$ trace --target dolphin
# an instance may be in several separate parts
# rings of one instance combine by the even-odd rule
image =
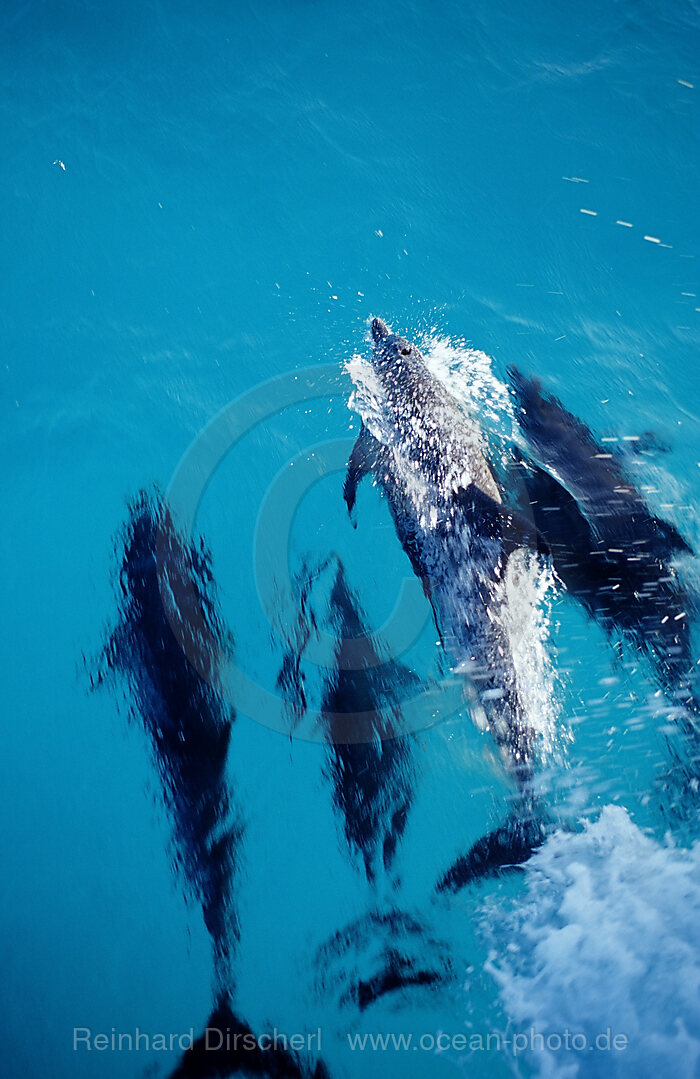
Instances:
[[[699,711],[692,678],[693,657],[690,616],[695,601],[682,584],[671,562],[677,554],[693,554],[692,549],[673,524],[653,515],[642,494],[628,476],[619,457],[597,442],[591,430],[555,397],[544,392],[540,382],[511,367],[509,374],[518,410],[518,419],[528,446],[529,456],[518,455],[531,515],[550,546],[554,568],[567,589],[602,626],[609,636],[619,634],[650,659],[656,680],[661,688],[695,712]]]
[[[144,490],[129,504],[127,521],[117,543],[120,551],[118,616],[100,656],[93,684],[116,686],[120,678],[128,685],[129,714],[142,726],[149,740],[164,799],[172,825],[175,863],[183,877],[187,892],[201,902],[205,923],[212,939],[216,965],[222,977],[226,976],[236,926],[229,925],[223,900],[236,873],[241,829],[238,808],[227,784],[225,772],[232,729],[236,719],[235,710],[221,698],[215,687],[220,656],[228,654],[234,645],[220,615],[207,549],[197,547],[182,536],[160,491]],[[194,594],[206,621],[206,633],[195,637],[180,596]],[[188,661],[173,626],[198,649],[201,665],[212,673],[208,681]],[[159,567],[159,542],[167,554],[165,563]],[[169,586],[161,589],[160,574]]]
[[[373,342],[371,365],[373,391],[380,404],[377,417],[365,418],[349,460],[343,495],[351,514],[361,478],[372,473],[387,498],[399,539],[432,606],[438,631],[459,672],[469,676],[466,682],[477,722],[491,730],[507,769],[522,788],[532,776],[538,751],[536,731],[524,706],[513,660],[513,643],[508,628],[508,573],[513,554],[524,549],[546,554],[546,545],[533,523],[516,510],[504,504],[479,427],[428,368],[417,346],[390,331],[383,319],[375,318],[370,326]]]
[[[328,748],[324,777],[331,782],[333,806],[342,824],[349,857],[361,857],[367,881],[373,883],[390,871],[411,809],[416,778],[410,740],[402,710],[402,699],[422,689],[420,677],[387,652],[370,630],[358,596],[350,585],[343,561],[335,553],[321,564],[305,563],[295,579],[299,605],[296,619],[285,619],[280,628],[285,647],[277,686],[283,691],[289,710],[290,731],[294,729],[315,698],[314,706],[319,712],[319,729]],[[320,627],[335,643],[319,686],[307,677],[305,649]]]
[[[334,579],[329,607],[338,637],[334,669],[329,672],[323,702],[323,713],[326,717],[326,738],[329,744],[329,759],[326,771],[332,782],[334,806],[341,817],[349,850],[361,854],[367,879],[372,883],[381,871],[388,873],[403,835],[412,805],[415,782],[415,764],[412,759],[410,738],[403,732],[399,699],[403,686],[416,688],[419,678],[397,660],[389,657],[385,661],[368,630],[358,599],[350,587],[343,565],[339,563]]]

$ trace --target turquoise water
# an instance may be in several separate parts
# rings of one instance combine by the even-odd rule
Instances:
[[[199,908],[173,870],[172,826],[147,740],[114,691],[90,692],[90,679],[115,612],[121,529],[134,493],[157,482],[166,491],[187,449],[221,410],[267,379],[331,364],[337,380],[323,397],[279,410],[243,437],[208,479],[196,522],[209,547],[222,615],[235,639],[237,664],[272,691],[280,659],[254,576],[253,551],[277,623],[293,621],[277,579],[338,552],[369,627],[387,622],[409,569],[378,491],[362,490],[354,530],[342,504],[342,463],[360,422],[347,406],[353,385],[342,365],[368,350],[368,319],[376,314],[438,355],[443,371],[469,379],[468,346],[493,359],[479,378],[497,396],[510,363],[535,376],[599,436],[623,440],[650,432],[668,448],[629,465],[650,504],[700,550],[700,256],[699,183],[700,10],[696,3],[586,5],[433,3],[322,5],[6,3],[2,11],[2,198],[5,695],[3,735],[5,1076],[169,1075],[179,1053],[73,1050],[73,1030],[202,1032],[213,1003],[212,945]],[[331,1075],[556,1074],[652,1074],[660,1060],[693,1076],[700,1043],[697,824],[690,791],[671,814],[658,784],[669,763],[665,716],[648,665],[616,652],[576,605],[555,589],[546,652],[552,664],[556,749],[547,773],[548,799],[580,831],[548,842],[524,875],[486,882],[430,914],[449,946],[455,979],[444,996],[416,995],[404,1009],[388,996],[358,1017],[315,986],[310,955],[335,929],[386,902],[419,912],[441,867],[505,813],[508,783],[475,727],[459,718],[425,727],[416,749],[414,808],[400,851],[401,896],[369,881],[348,851],[329,799],[324,745],[284,735],[262,706],[238,701],[228,772],[247,840],[235,894],[242,942],[227,972],[245,1020],[258,1030],[324,1030],[323,1058]],[[626,1052],[349,1052],[346,1031],[519,1032],[537,1030],[626,1033]],[[270,548],[254,529],[274,478],[330,440],[343,442],[295,509],[288,545],[273,512]],[[442,672],[428,605],[413,594],[419,635],[400,660],[427,680]],[[490,426],[505,439],[509,417],[496,409]],[[698,573],[689,556],[679,570],[691,585]]]

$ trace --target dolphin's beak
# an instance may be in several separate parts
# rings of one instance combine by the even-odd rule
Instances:
[[[389,336],[389,330],[385,322],[380,318],[374,318],[372,322],[371,329],[373,340],[377,342],[381,341]]]

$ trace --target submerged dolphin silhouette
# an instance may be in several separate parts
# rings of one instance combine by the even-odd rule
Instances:
[[[524,708],[513,659],[507,620],[509,564],[515,552],[527,547],[542,552],[545,544],[533,523],[503,503],[496,479],[486,457],[480,430],[441,383],[429,371],[417,346],[390,331],[383,320],[375,318],[372,324],[373,351],[371,363],[382,414],[376,424],[364,421],[351,455],[343,493],[351,513],[358,485],[366,474],[373,473],[388,499],[399,539],[433,607],[437,628],[461,672],[469,674],[477,719],[485,720],[499,747],[509,772],[522,784],[532,775],[536,754],[536,732]]]
[[[602,626],[610,636],[617,631],[651,659],[655,676],[663,689],[696,711],[697,704],[690,675],[693,664],[689,617],[693,602],[669,562],[676,553],[692,553],[692,549],[673,525],[653,515],[641,493],[630,480],[617,456],[598,444],[588,427],[564,408],[559,400],[543,392],[540,382],[513,368],[509,372],[518,407],[519,421],[535,461],[519,458],[532,517],[549,544],[555,569],[567,589]]]

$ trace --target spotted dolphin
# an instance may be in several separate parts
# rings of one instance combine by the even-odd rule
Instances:
[[[456,668],[467,677],[475,717],[487,726],[499,747],[507,769],[522,786],[532,776],[537,752],[537,733],[523,700],[513,658],[513,642],[509,627],[509,583],[514,555],[527,549],[542,554],[546,546],[532,521],[504,503],[479,427],[429,369],[416,345],[390,331],[383,319],[374,318],[371,328],[373,343],[370,371],[378,404],[377,417],[365,418],[350,458],[344,489],[345,502],[352,513],[359,482],[371,472],[389,502],[397,535],[432,606],[437,627]]]

